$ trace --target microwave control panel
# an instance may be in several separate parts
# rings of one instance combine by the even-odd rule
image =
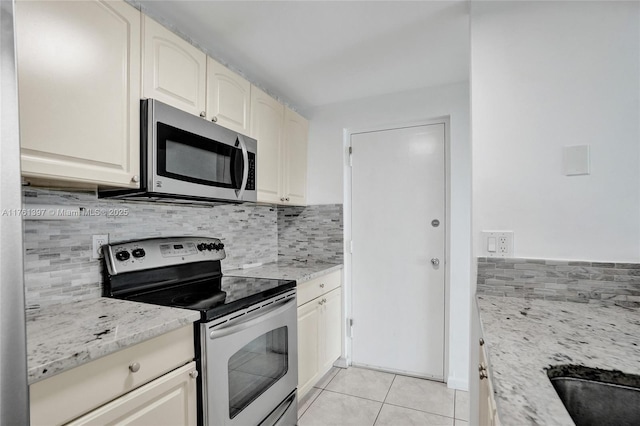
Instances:
[[[248,154],[248,175],[247,184],[245,189],[253,191],[256,190],[255,183],[256,167],[255,154],[250,152]]]

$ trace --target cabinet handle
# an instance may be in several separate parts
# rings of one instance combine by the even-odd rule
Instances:
[[[189,376],[193,379],[196,379],[199,375],[198,371],[196,370],[189,372]]]
[[[203,110],[200,114],[200,117],[204,118],[205,116],[206,118],[206,114]]]
[[[129,365],[129,370],[133,373],[135,373],[139,371],[140,369],[140,364],[137,362],[135,362]]]
[[[325,286],[324,282],[323,284],[322,282],[319,286],[321,287],[319,288],[324,288]]]
[[[483,338],[480,338],[479,341],[479,345],[482,346],[486,343],[485,342]]]
[[[131,179],[132,182],[134,183],[138,183],[140,179],[138,175],[134,175]]]
[[[216,123],[218,121],[217,116],[213,116],[211,119],[212,122]]]

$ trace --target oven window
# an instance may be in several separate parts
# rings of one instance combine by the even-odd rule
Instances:
[[[288,351],[287,326],[270,331],[255,339],[242,348],[231,357],[228,363],[229,391],[229,417],[233,418],[258,397],[287,373],[288,369]]]

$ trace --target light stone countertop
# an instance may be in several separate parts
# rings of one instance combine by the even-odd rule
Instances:
[[[291,279],[296,280],[297,284],[325,275],[329,273],[343,268],[342,264],[309,261],[305,262],[301,261],[288,261],[269,263],[260,266],[244,269],[239,269],[224,271],[224,276],[234,276],[264,278],[275,279]]]
[[[636,308],[577,303],[478,295],[477,299],[483,335],[486,344],[499,419],[503,425],[570,425],[574,424],[548,378],[545,368],[551,365],[573,364],[610,370],[619,370],[625,373],[640,374],[640,310]]]
[[[190,324],[200,319],[200,313],[196,311],[158,306],[103,297],[89,300],[40,308],[27,313],[27,348],[28,382],[30,384],[86,363],[119,350]]]

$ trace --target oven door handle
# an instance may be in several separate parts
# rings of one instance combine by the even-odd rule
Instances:
[[[255,315],[247,315],[247,319],[242,319],[232,325],[226,326],[223,325],[219,328],[210,331],[209,335],[210,339],[220,338],[228,335],[242,331],[256,325],[257,324],[275,317],[295,306],[296,298],[290,298],[283,302],[279,302],[255,312]]]
[[[238,199],[242,200],[247,183],[248,180],[249,166],[248,152],[244,138],[242,135],[238,134],[237,137],[241,147],[243,159],[243,174],[242,183],[240,189],[235,191]]]

